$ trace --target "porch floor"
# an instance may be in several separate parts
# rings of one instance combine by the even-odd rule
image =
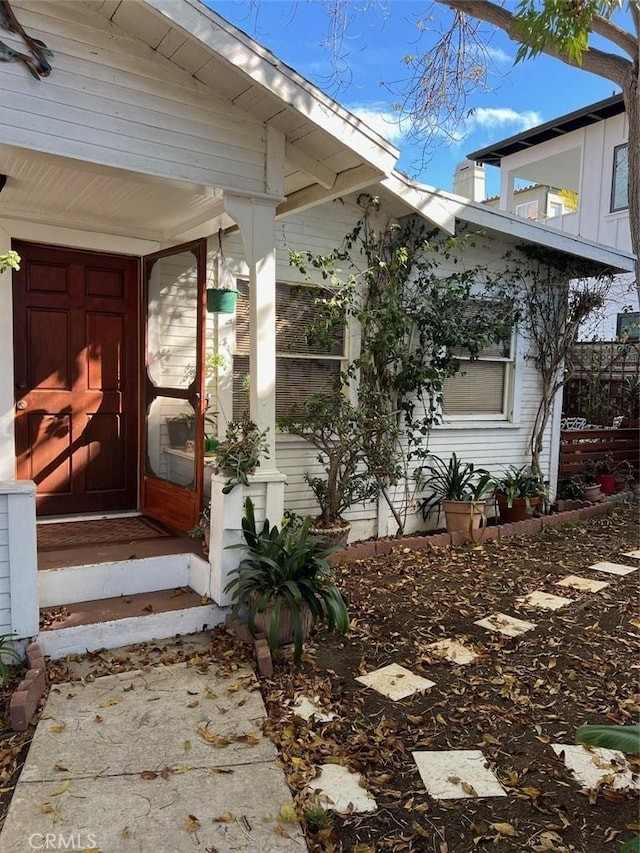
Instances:
[[[54,630],[82,625],[89,625],[133,617],[142,617],[160,613],[166,613],[202,606],[202,598],[190,589],[180,587],[175,589],[149,592],[96,600],[72,603],[59,607],[44,608],[41,612],[41,631]]]
[[[201,542],[163,526],[158,522],[141,517],[116,518],[48,523],[39,523],[37,527],[38,549],[38,569],[43,570],[138,559],[175,554],[191,553],[204,557]]]

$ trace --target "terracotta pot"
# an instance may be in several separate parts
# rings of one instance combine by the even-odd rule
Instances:
[[[280,611],[280,617],[278,637],[278,647],[294,643],[294,625],[290,609],[286,603],[283,604]],[[307,604],[304,603],[300,605],[300,615],[302,626],[303,640],[307,640],[314,623],[313,615]],[[255,623],[257,630],[262,632],[268,639],[271,617],[273,607],[270,603],[264,612],[255,614]]]
[[[596,482],[600,485],[602,490],[605,495],[611,495],[615,493],[615,475],[613,474],[600,473],[596,475]]]
[[[441,507],[446,517],[446,527],[448,532],[465,532],[467,539],[476,541],[482,537],[486,523],[486,517],[485,513],[486,501],[480,501],[475,503],[462,501],[441,501]]]
[[[520,497],[514,498],[512,507],[508,507],[508,499],[505,495],[498,493],[496,497],[500,513],[500,521],[506,524],[526,520],[533,514],[534,508],[540,503],[540,496],[530,497],[528,501],[529,506],[527,506],[527,499]]]

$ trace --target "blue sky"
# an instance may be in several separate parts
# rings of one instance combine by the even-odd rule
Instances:
[[[490,91],[478,91],[469,104],[475,110],[459,130],[455,140],[448,139],[433,150],[428,163],[422,164],[422,149],[407,140],[391,106],[396,98],[380,83],[403,80],[408,75],[402,61],[405,56],[425,49],[429,41],[420,38],[416,24],[428,9],[446,17],[449,10],[431,6],[430,0],[353,0],[353,13],[344,44],[347,53],[351,79],[339,90],[330,84],[331,68],[329,52],[321,45],[327,34],[327,13],[319,0],[278,0],[205,0],[213,9],[266,47],[310,81],[321,88],[395,144],[401,151],[398,167],[409,175],[431,185],[451,191],[455,166],[470,152],[609,96],[616,90],[612,82],[543,56],[513,66],[517,46],[505,36],[487,27],[485,31],[493,64],[489,81]],[[498,191],[497,170],[489,168],[487,178],[488,195]],[[365,1],[370,10],[366,16],[357,13]]]

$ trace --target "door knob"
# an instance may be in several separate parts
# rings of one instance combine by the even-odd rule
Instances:
[[[27,402],[24,400],[19,400],[16,404],[16,408],[19,410],[26,410],[28,406]]]

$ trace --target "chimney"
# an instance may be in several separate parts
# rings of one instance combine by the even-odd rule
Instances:
[[[485,197],[485,170],[484,165],[468,160],[464,160],[456,166],[454,178],[454,193],[464,197],[472,201],[483,201]]]

